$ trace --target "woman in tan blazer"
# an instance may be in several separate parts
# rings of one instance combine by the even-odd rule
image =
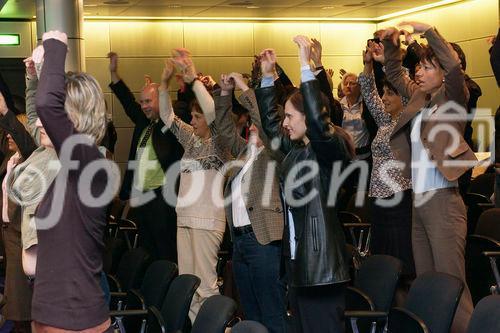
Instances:
[[[464,77],[458,57],[451,47],[435,29],[425,23],[411,22],[404,22],[400,25],[412,26],[414,33],[423,34],[428,42],[428,46],[424,46],[419,69],[416,73],[414,81],[409,78],[402,69],[399,42],[400,31],[393,27],[379,33],[385,48],[385,67],[387,78],[403,97],[409,98],[409,102],[399,119],[391,135],[390,145],[397,159],[404,162],[405,166],[403,173],[411,176],[414,194],[413,209],[412,242],[417,275],[430,271],[446,272],[459,278],[465,283],[464,251],[467,226],[465,206],[459,193],[457,179],[475,164],[476,159],[474,154],[463,138],[463,134],[467,119],[466,106],[468,96]],[[466,285],[452,327],[452,333],[465,332],[473,309],[470,292]]]

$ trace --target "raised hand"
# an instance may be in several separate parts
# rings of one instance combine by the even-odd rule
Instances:
[[[234,80],[231,79],[228,74],[221,74],[221,78],[219,84],[219,85],[223,91],[230,92],[235,89],[235,84]]]
[[[205,87],[209,88],[209,90],[214,88],[213,87],[218,83],[209,75],[203,75],[203,74],[198,76],[199,80],[205,85]]]
[[[36,69],[35,66],[35,62],[34,62],[32,57],[29,57],[23,60],[26,68],[26,72],[29,77],[36,77],[37,75]]]
[[[414,41],[414,39],[411,33],[404,29],[400,30],[400,32],[401,35],[404,35],[405,39],[406,40],[402,43],[408,46],[410,44]]]
[[[332,79],[334,75],[334,70],[330,68],[328,68],[327,70],[326,68],[326,72]]]
[[[0,114],[4,115],[8,112],[8,108],[6,104],[5,100],[2,93],[0,91]]]
[[[237,88],[243,91],[245,91],[249,89],[249,88],[242,74],[235,72],[233,72],[228,75],[228,76],[234,83]]]
[[[316,68],[319,67],[323,66],[322,63],[321,59],[322,55],[322,46],[320,42],[317,39],[313,38],[311,40],[312,43],[311,58],[313,61]]]
[[[172,59],[166,59],[161,78],[161,82],[160,89],[167,90],[170,83],[172,77],[175,71],[175,66]]]
[[[182,72],[184,82],[189,84],[193,82],[198,76],[193,62],[191,56],[190,52],[186,49],[180,48],[172,50],[173,60],[178,69],[181,74]]]
[[[276,57],[275,53],[273,49],[266,49],[261,52],[259,59],[260,59],[260,65],[262,76],[267,77],[275,77],[277,76],[276,69]]]
[[[368,45],[363,52],[362,54],[363,58],[363,64],[372,63],[373,59],[372,51]]]
[[[302,67],[303,66],[310,65],[312,44],[308,37],[300,35],[297,36],[292,39],[298,45],[299,49],[299,61]]]
[[[372,57],[373,60],[378,62],[384,64],[385,60],[384,53],[384,45],[381,43],[377,43],[370,41],[368,44],[368,49],[370,50]]]
[[[67,36],[64,32],[61,32],[57,30],[54,30],[46,32],[42,35],[42,41],[45,41],[49,39],[55,39],[60,41],[67,45],[68,41]]]
[[[348,72],[344,69],[342,67],[339,71],[341,81],[343,77],[343,76]]]
[[[110,61],[109,66],[109,70],[111,73],[116,72],[117,72],[118,66],[118,54],[114,52],[109,52],[107,55],[107,59],[108,57]]]
[[[381,40],[387,39],[392,41],[395,46],[398,46],[400,32],[397,28],[393,27],[389,27],[389,28],[383,30],[379,30],[375,33],[376,37],[377,37]]]
[[[429,24],[413,21],[404,21],[400,23],[399,22],[398,26],[411,26],[413,29],[413,33],[423,33],[432,28]]]

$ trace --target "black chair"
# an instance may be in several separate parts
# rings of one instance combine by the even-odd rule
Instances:
[[[148,268],[143,279],[140,290],[135,289],[131,289],[124,295],[125,301],[124,309],[128,310],[137,309],[141,309],[145,310],[149,307],[153,306],[157,308],[161,308],[172,281],[176,277],[178,270],[176,264],[165,260],[159,260],[152,263]],[[123,325],[127,332],[143,332],[146,321],[136,317],[128,317],[122,318],[118,317],[116,320],[118,325]]]
[[[204,301],[193,324],[191,333],[223,333],[228,326],[237,308],[236,302],[230,298],[222,295],[216,295],[210,297]]]
[[[121,219],[116,219],[117,227],[115,233],[115,238],[122,238],[126,242],[128,249],[136,248],[138,243],[138,229],[137,225],[134,221],[127,219]]]
[[[476,304],[483,298],[491,294],[491,287],[497,284],[492,268],[492,261],[482,253],[487,252],[496,252],[500,251],[500,242],[488,237],[477,235],[470,235],[467,239],[465,254],[466,279],[472,296],[473,303]],[[492,257],[494,261],[497,258]]]
[[[238,323],[232,327],[231,332],[232,333],[267,333],[269,332],[267,328],[259,322],[247,320],[245,320]]]
[[[465,284],[459,279],[448,274],[437,272],[428,272],[419,276],[413,283],[410,289],[406,303],[404,308],[394,308],[390,310],[388,320],[388,333],[412,333],[414,332],[449,333],[452,322]]]
[[[370,215],[371,217],[369,201],[368,192],[366,192],[360,191],[353,194],[350,199],[345,210],[356,215],[361,218],[361,222],[366,223],[371,223]],[[356,205],[356,199],[359,192],[363,199],[362,203],[360,206]]]
[[[135,288],[139,288],[140,286],[146,270],[150,261],[150,256],[143,248],[137,248],[127,251],[121,258],[116,274],[112,275],[107,275],[111,293],[112,292],[126,292],[130,289]]]
[[[127,245],[123,239],[118,239],[113,237],[109,237],[109,238],[105,240],[105,247],[103,259],[103,271],[107,274],[112,274],[110,275],[116,274],[120,261],[122,257],[127,250]]]
[[[470,186],[468,192],[480,194],[488,198],[490,198],[493,193],[494,189],[495,177],[495,172],[489,172],[481,174],[476,177],[471,181]]]
[[[500,296],[497,295],[493,296],[489,296],[481,300],[477,305],[472,315],[467,331],[467,333],[496,333],[500,332]]]
[[[355,214],[351,212],[341,211],[337,213],[339,221],[343,226],[346,240],[347,243],[352,245],[357,251],[357,255],[363,258],[369,254],[369,250],[371,237],[371,224],[367,223],[363,223],[360,217]]]
[[[146,321],[145,330],[146,333],[151,333],[184,332],[188,332],[190,327],[190,322],[188,316],[191,302],[194,294],[200,283],[200,279],[194,275],[188,274],[183,274],[176,277],[171,283],[162,305],[161,310],[154,306],[147,307],[149,309],[131,310],[111,311],[109,316],[116,317],[122,317],[126,318],[131,317],[139,318]],[[124,327],[119,327],[121,332],[124,333]]]
[[[487,204],[487,205],[491,204],[490,198],[483,195],[484,194],[474,193],[466,193],[464,201],[467,207],[467,232],[469,235],[474,233],[480,216],[485,209],[483,205]]]
[[[352,311],[375,311],[388,312],[392,304],[395,292],[400,275],[402,271],[402,264],[400,260],[394,257],[386,255],[374,255],[367,258],[361,267],[354,282],[354,286],[348,287],[346,295],[346,317],[351,320],[345,324],[354,330],[368,331],[368,326],[373,333],[376,330],[377,322],[365,317],[359,317],[351,316]],[[379,322],[379,327],[385,326],[386,320],[382,318]]]
[[[500,241],[500,208],[493,208],[485,211],[480,215],[474,234],[484,236]]]

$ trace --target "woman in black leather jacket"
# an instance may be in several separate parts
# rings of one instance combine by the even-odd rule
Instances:
[[[311,43],[307,37],[298,36],[293,39],[299,47],[302,73],[302,83],[299,91],[294,92],[287,100],[285,106],[285,118],[281,126],[277,93],[280,88],[273,85],[276,77],[274,66],[276,61],[273,50],[264,50],[261,56],[262,78],[261,87],[256,92],[263,128],[267,135],[275,140],[284,156],[280,169],[280,178],[281,188],[287,210],[287,215],[284,240],[289,239],[289,247],[285,241],[283,255],[287,258],[290,290],[296,297],[290,300],[299,331],[306,332],[344,332],[343,312],[345,305],[345,291],[346,283],[349,279],[343,230],[338,220],[329,188],[335,188],[335,173],[332,184],[332,170],[337,174],[349,160],[352,152],[348,137],[342,129],[334,126],[329,120],[327,107],[322,98],[319,85],[309,67]],[[288,134],[283,135],[282,126]]]

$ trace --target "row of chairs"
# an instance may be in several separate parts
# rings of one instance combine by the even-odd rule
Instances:
[[[402,268],[401,262],[397,259],[389,256],[379,255],[373,255],[366,259],[360,269],[353,286],[348,288],[346,300],[346,317],[348,326],[351,332],[368,332],[372,333],[379,332],[397,333],[401,332],[410,333],[448,333],[450,329],[464,286],[463,282],[457,278],[444,273],[430,272],[421,275],[413,282],[404,306],[391,308],[396,288]],[[500,332],[500,295],[490,295],[479,302],[475,309],[467,333],[487,333]]]
[[[118,282],[117,286],[119,291],[111,291],[112,301],[110,306],[114,309],[110,312],[115,328],[122,333],[166,333],[170,332],[181,333],[205,333],[209,332],[218,333],[223,333],[226,328],[237,322],[238,318],[234,317],[237,307],[236,302],[230,298],[222,295],[212,296],[204,302],[192,326],[188,316],[190,305],[194,294],[200,283],[200,279],[194,275],[188,274],[177,275],[178,271],[175,264],[165,260],[158,260],[150,264],[145,273],[139,288],[130,288],[125,291],[125,285]],[[234,325],[232,332],[249,333],[266,333],[267,329],[258,323],[244,322]],[[133,249],[128,253],[140,253],[143,249]]]

